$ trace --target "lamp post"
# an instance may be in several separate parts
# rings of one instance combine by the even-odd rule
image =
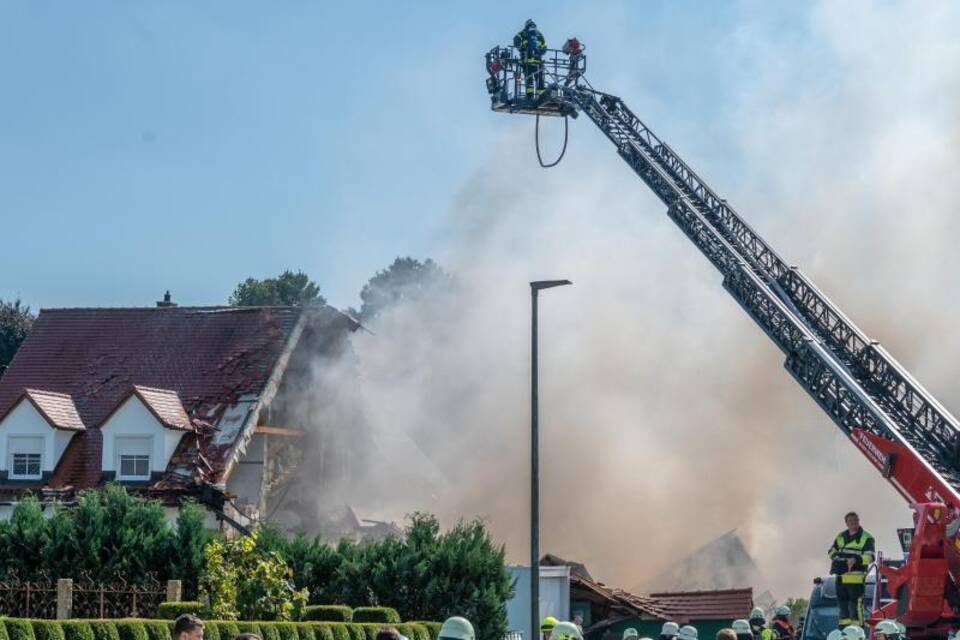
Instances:
[[[530,613],[531,633],[529,640],[535,640],[539,627],[540,618],[539,603],[539,570],[540,564],[539,535],[539,416],[538,379],[538,294],[540,290],[572,284],[569,280],[530,281],[532,310],[531,347],[531,551],[531,609]]]

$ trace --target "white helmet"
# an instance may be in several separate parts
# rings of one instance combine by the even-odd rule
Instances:
[[[775,616],[790,616],[790,608],[785,605],[781,605],[775,608]]]
[[[756,607],[751,610],[749,618],[751,620],[761,620],[761,619],[765,620],[765,614],[762,608]]]
[[[849,625],[843,629],[842,633],[843,635],[843,640],[866,640],[866,635],[862,627],[855,625]]]
[[[568,621],[564,621],[556,624],[551,632],[551,640],[583,640],[582,632],[580,630],[574,623]]]
[[[623,640],[625,640],[628,638],[634,638],[639,639],[638,631],[634,628],[628,628],[624,630],[622,636]]]
[[[475,634],[472,624],[466,619],[458,616],[449,618],[444,622],[438,635],[439,639],[462,640],[475,640]]]
[[[690,625],[685,625],[679,629],[678,638],[680,640],[698,640],[698,634],[697,630],[694,626]]]
[[[748,621],[743,619],[739,619],[732,622],[732,628],[734,632],[738,635],[752,635],[752,630]]]
[[[677,636],[679,633],[679,626],[677,623],[668,621],[663,624],[660,635],[662,636],[673,637]]]
[[[888,619],[880,622],[875,626],[874,631],[875,634],[882,634],[888,637],[893,636],[898,636],[903,634],[900,625],[896,620]]]
[[[843,640],[843,632],[838,629],[833,629],[827,636],[826,640]]]

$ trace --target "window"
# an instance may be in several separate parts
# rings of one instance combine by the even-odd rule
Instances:
[[[117,479],[122,480],[137,481],[150,479],[151,470],[152,437],[118,437],[115,442],[117,461]]]
[[[43,450],[44,440],[40,437],[10,437],[8,441],[9,471],[9,478],[16,480],[30,480],[41,479],[42,475]]]

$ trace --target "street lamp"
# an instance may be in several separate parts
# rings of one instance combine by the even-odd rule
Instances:
[[[539,603],[539,569],[540,565],[539,536],[539,429],[538,374],[538,292],[543,289],[573,284],[568,280],[530,281],[532,310],[531,357],[531,575],[531,636],[529,640],[534,640],[539,629],[540,618]]]

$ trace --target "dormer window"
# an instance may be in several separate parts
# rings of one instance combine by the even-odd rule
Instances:
[[[153,448],[153,437],[117,437],[115,443],[117,459],[117,479],[121,481],[145,481],[150,479],[151,473],[151,455]]]
[[[8,459],[9,479],[14,480],[37,480],[42,478],[44,441],[43,437],[9,437],[8,442]]]

